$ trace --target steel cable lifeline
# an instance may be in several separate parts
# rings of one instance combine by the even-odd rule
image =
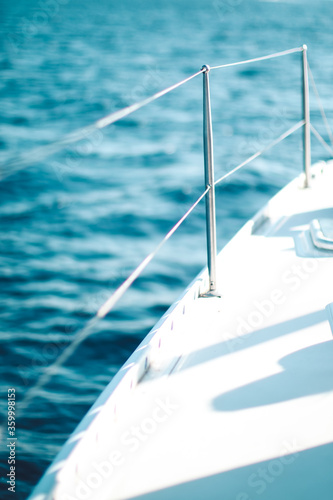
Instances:
[[[20,411],[24,410],[37,394],[39,390],[43,388],[57,372],[57,371],[67,360],[74,353],[76,349],[85,339],[91,335],[96,324],[108,314],[114,307],[119,300],[130,287],[156,255],[163,246],[192,212],[209,191],[209,186],[197,199],[186,212],[169,231],[155,248],[152,252],[150,252],[128,277],[113,293],[104,303],[97,312],[86,324],[83,328],[76,332],[70,343],[53,363],[47,367],[37,381],[35,385],[28,390],[23,398],[20,402]]]
[[[179,87],[201,74],[203,70],[201,70],[179,82],[168,87],[139,102],[133,104],[110,114],[83,128],[70,133],[61,139],[45,146],[41,146],[29,152],[5,161],[0,171],[0,180],[30,165],[34,162],[39,161],[67,147],[68,146],[88,137],[90,134],[122,119]]]
[[[175,84],[164,89],[143,100],[112,113],[83,128],[70,133],[60,140],[44,146],[41,146],[28,152],[5,161],[0,170],[0,180],[1,180],[18,171],[30,165],[34,162],[39,161],[81,140],[86,138],[95,131],[99,130],[128,116],[134,112],[156,100],[193,79],[204,71],[203,67],[201,70]],[[210,67],[210,70],[232,67],[275,58],[303,51],[303,47],[299,47],[256,58],[220,65]],[[333,135],[326,116],[309,64],[308,63],[310,77],[318,103],[322,117],[332,145],[333,145]]]
[[[275,53],[268,55],[255,58],[247,60],[231,63],[220,65],[210,67],[211,70],[225,68],[242,65],[260,61],[271,59],[303,51],[303,47],[298,47],[296,48],[291,49],[284,51]]]
[[[215,186],[221,182],[234,173],[243,167],[248,164],[273,147],[292,134],[299,129],[304,126],[304,120],[299,121],[299,122],[282,134],[268,145],[248,158],[240,164],[232,169],[232,170],[228,172],[215,181]]]
[[[191,80],[205,71],[202,69],[179,82],[162,90],[143,100],[112,113],[81,129],[71,132],[61,139],[50,144],[38,147],[30,151],[6,160],[0,168],[0,180],[1,180],[31,165],[32,163],[40,161],[53,154],[64,149],[70,145],[78,142],[83,139],[87,138],[90,134],[122,119],[179,87]],[[221,65],[211,67],[210,69],[214,69],[225,68],[275,58],[304,50],[301,47],[288,50],[252,59]]]
[[[329,153],[333,156],[333,150],[313,125],[312,123],[311,126],[311,130],[315,136],[318,140]]]
[[[162,247],[170,238],[191,213],[210,190],[212,186],[208,186],[187,211],[170,230],[155,248],[152,252],[149,253],[127,278],[111,295],[100,307],[96,314],[87,323],[84,327],[77,332],[69,345],[67,346],[54,363],[48,366],[33,387],[27,391],[20,404],[21,411],[24,410],[37,394],[39,390],[43,388],[57,371],[75,351],[78,346],[88,337],[92,334],[95,326],[102,319],[113,309],[116,304],[153,259]],[[303,119],[263,149],[250,157],[232,170],[215,181],[213,185],[216,185],[253,160],[289,136],[304,125]]]
[[[324,108],[318,91],[315,82],[309,63],[308,64],[309,73],[311,81],[311,82],[317,101],[320,112],[327,132],[331,143],[333,147],[333,135],[332,130],[328,122]]]

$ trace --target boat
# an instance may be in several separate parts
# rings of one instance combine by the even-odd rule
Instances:
[[[304,119],[271,144],[271,147],[302,127],[304,131],[304,166],[301,174],[279,192],[217,253],[216,240],[214,187],[221,179],[215,181],[214,172],[209,83],[210,66],[202,67],[204,104],[205,191],[185,215],[187,217],[202,199],[206,198],[208,267],[199,274],[157,323],[105,389],[63,447],[30,496],[29,500],[118,500],[207,499],[251,500],[259,497],[270,500],[333,499],[333,341],[333,202],[332,198],[333,160],[327,160],[311,165],[310,133],[311,129],[309,105],[307,47],[292,50],[302,54]],[[154,251],[99,310],[96,317],[103,317],[154,256]],[[243,167],[264,151],[267,147],[233,170]],[[168,234],[168,239],[182,222],[183,217]],[[241,62],[247,63],[268,57]]]

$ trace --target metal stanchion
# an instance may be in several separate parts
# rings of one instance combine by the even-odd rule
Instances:
[[[213,141],[210,98],[209,77],[210,66],[204,65],[202,69],[204,70],[203,75],[203,129],[204,151],[205,179],[206,188],[210,188],[206,196],[206,222],[207,244],[207,254],[209,281],[209,288],[207,292],[201,295],[202,297],[220,296],[217,291],[216,276],[216,226],[215,203],[214,167],[213,150]]]
[[[303,141],[304,157],[304,168],[305,178],[304,187],[306,188],[310,187],[310,180],[311,176],[310,172],[311,166],[311,148],[310,125],[310,117],[309,94],[308,67],[307,60],[307,46],[303,45],[302,57],[303,79],[303,107],[304,129]]]

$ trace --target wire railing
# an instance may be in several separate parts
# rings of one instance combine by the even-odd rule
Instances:
[[[250,163],[257,158],[278,144],[298,130],[305,125],[303,119],[289,129],[262,149],[258,151],[238,165],[215,181],[215,186],[219,184],[225,180],[239,170]]]
[[[90,134],[120,120],[183,85],[203,73],[203,129],[205,180],[205,189],[181,218],[177,221],[152,252],[150,252],[127,278],[100,307],[94,317],[89,320],[85,326],[74,335],[70,343],[53,363],[47,367],[34,386],[26,392],[20,406],[21,410],[25,409],[41,388],[45,385],[85,339],[94,332],[96,324],[109,313],[157,254],[162,247],[166,243],[202,200],[206,199],[207,258],[208,265],[209,288],[202,296],[214,296],[218,295],[216,275],[216,255],[215,186],[303,127],[305,188],[310,186],[311,147],[310,140],[310,129],[331,155],[333,150],[311,124],[310,119],[308,71],[309,72],[328,135],[333,146],[333,135],[329,125],[307,61],[307,46],[296,48],[256,58],[233,63],[210,67],[206,65],[199,71],[175,84],[139,102],[103,117],[92,124],[67,135],[60,140],[48,145],[37,148],[26,154],[13,158],[2,165],[0,172],[0,177],[4,178],[11,174],[68,146],[85,138]],[[214,176],[213,138],[211,111],[209,76],[210,71],[267,60],[300,52],[302,53],[302,63],[303,119],[294,125],[265,147],[248,158],[215,181]]]
[[[111,113],[84,127],[76,130],[66,135],[60,139],[49,144],[43,145],[33,149],[20,155],[16,155],[3,161],[0,167],[0,181],[18,171],[26,168],[37,162],[38,162],[88,137],[95,132],[121,120],[133,113],[146,106],[200,75],[205,71],[205,65],[201,70],[178,82],[150,96],[143,100]],[[299,52],[303,52],[303,47],[299,47],[288,50],[252,59],[211,67],[210,70],[223,69],[236,66],[243,65],[284,56]],[[329,132],[329,136],[333,138],[332,132]],[[324,112],[325,118],[329,129],[328,123]],[[310,75],[314,83],[311,71]],[[319,107],[322,109],[321,102]],[[319,94],[317,94],[319,100],[320,102]]]
[[[309,74],[312,86],[318,105],[328,136],[330,140],[332,147],[333,145],[333,134],[327,119],[325,111],[318,91],[317,88],[309,63],[308,64]]]
[[[55,153],[64,149],[73,144],[85,139],[95,132],[121,120],[135,112],[183,85],[202,73],[203,69],[201,70],[175,84],[164,89],[143,100],[128,106],[115,112],[111,113],[89,125],[72,132],[68,134],[61,139],[50,144],[41,146],[19,156],[16,156],[4,162],[0,170],[0,181],[10,175],[31,165],[32,163],[40,161]]]

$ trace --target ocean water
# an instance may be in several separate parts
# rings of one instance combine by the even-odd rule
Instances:
[[[0,0],[0,100],[1,112],[0,155],[0,345],[1,352],[0,405],[2,424],[6,425],[8,388],[15,388],[17,409],[29,389],[34,386],[47,366],[57,358],[104,301],[154,247],[204,190],[202,144],[202,79],[201,75],[149,106],[66,149],[37,162],[31,157],[31,165],[17,172],[8,172],[8,159],[23,153],[29,159],[33,149],[60,139],[64,134],[85,126],[107,114],[142,99],[198,71],[203,64],[216,65],[268,54],[308,44],[310,65],[329,120],[333,124],[332,80],[333,74],[332,2],[303,0],[270,1],[258,0],[141,0],[99,0],[98,4],[85,0]],[[204,203],[200,204],[108,317],[102,321],[16,419],[16,493],[7,491],[8,455],[5,445],[6,429],[1,441],[1,498],[24,499],[95,399],[157,320],[206,263]],[[215,166],[217,177],[264,147],[302,118],[300,53],[273,60],[211,72]],[[302,134],[300,130],[217,188],[218,249],[276,192],[302,169]],[[313,91],[311,101],[313,124],[326,137]],[[328,158],[328,154],[314,137],[312,147],[313,161]]]

